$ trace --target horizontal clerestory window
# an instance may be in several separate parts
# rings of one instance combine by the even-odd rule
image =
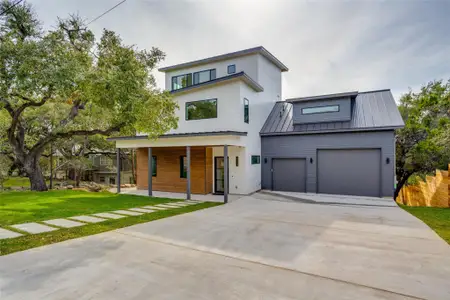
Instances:
[[[209,69],[211,70],[207,70],[193,73],[193,81],[194,85],[197,84],[210,81],[216,79],[216,69]]]
[[[186,120],[197,120],[202,119],[217,118],[217,99],[208,99],[206,100],[202,100],[190,102],[186,102]]]
[[[317,114],[322,113],[339,112],[339,105],[330,105],[328,106],[320,106],[314,107],[302,108],[302,114],[306,115],[307,114]]]

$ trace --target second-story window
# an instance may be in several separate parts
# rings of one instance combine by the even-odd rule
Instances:
[[[229,65],[227,68],[227,73],[230,74],[234,74],[236,71],[236,67],[233,63],[233,65]]]
[[[176,90],[187,87],[192,85],[192,74],[190,73],[188,74],[186,74],[172,77],[172,90]]]
[[[216,69],[209,69],[211,70],[207,70],[193,73],[193,79],[194,84],[198,84],[216,79]]]
[[[186,120],[195,120],[202,119],[217,118],[217,99],[206,99],[208,100],[203,100],[190,102],[186,102]]]
[[[245,98],[244,99],[244,121],[245,123],[249,123],[249,100]]]

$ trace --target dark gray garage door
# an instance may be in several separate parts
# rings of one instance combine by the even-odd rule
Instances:
[[[351,150],[318,150],[318,157],[317,175],[318,185],[318,193],[354,195],[380,197],[380,184],[381,180],[380,167],[380,162],[381,158],[379,149],[353,149]]]
[[[305,159],[277,158],[272,160],[273,174],[273,190],[282,191],[306,192],[306,166]]]

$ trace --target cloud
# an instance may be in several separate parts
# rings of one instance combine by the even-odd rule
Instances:
[[[90,26],[98,35],[104,27],[118,32],[126,43],[134,44],[141,48],[159,47],[168,54],[164,66],[261,45],[265,47],[291,69],[283,75],[283,98],[355,90],[369,90],[390,87],[397,98],[410,87],[415,88],[431,80],[450,77],[450,41],[447,37],[450,20],[446,15],[450,10],[450,2],[444,1],[425,2],[417,1],[322,1],[270,0],[250,1],[241,0],[219,1],[137,0],[128,1]],[[118,2],[114,0],[90,1],[52,0],[32,1],[44,24],[54,24],[55,17],[77,12],[89,21]],[[160,88],[164,83],[163,74],[155,74]]]

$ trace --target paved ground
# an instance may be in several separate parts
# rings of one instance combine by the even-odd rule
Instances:
[[[399,208],[349,205],[323,205],[287,202],[265,194],[240,199],[230,204],[52,245],[0,257],[0,299],[221,299],[450,299],[450,247],[425,225]]]

